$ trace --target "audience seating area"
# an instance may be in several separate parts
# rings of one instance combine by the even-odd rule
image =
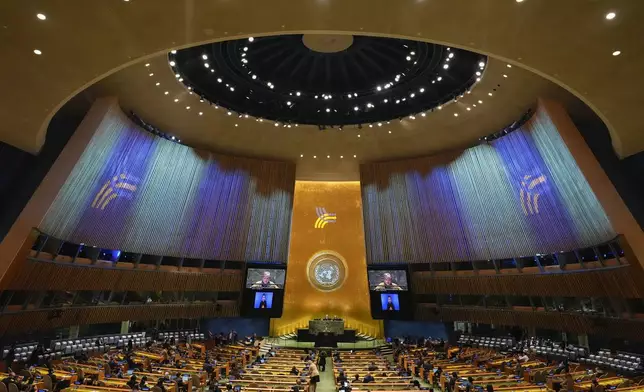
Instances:
[[[604,367],[625,373],[638,373],[642,372],[642,358],[638,355],[630,353],[623,353],[619,352],[614,355],[608,350],[599,350],[596,355],[589,355],[588,358],[584,358],[580,359],[580,363],[597,366]]]

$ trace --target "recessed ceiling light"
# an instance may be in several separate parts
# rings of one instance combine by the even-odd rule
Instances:
[[[425,89],[421,87],[419,90],[420,93],[424,93]]]
[[[426,113],[421,113],[421,116],[424,117],[426,116]]]
[[[613,52],[612,55],[615,56],[619,56],[621,53],[621,51],[617,50]]]
[[[171,54],[175,54],[178,52],[176,50],[172,50],[171,53]]]
[[[156,86],[159,86],[160,84],[160,82],[158,82],[157,81]]]
[[[358,105],[357,107],[356,105],[354,108],[354,111],[358,111],[359,109]]]
[[[170,92],[166,91],[165,90],[164,95],[168,95],[169,93]]]
[[[150,77],[155,75],[153,74],[155,73],[150,73],[149,75]]]
[[[450,59],[454,57],[454,53],[450,53],[448,56],[449,59],[450,57]]]
[[[326,108],[326,111],[327,113],[330,112],[330,108]]]
[[[469,111],[472,109],[469,107],[467,107],[466,110]]]
[[[478,100],[478,103],[481,104],[484,102],[482,100]]]
[[[249,37],[248,40],[249,42],[253,42],[254,41],[254,37]]]
[[[181,82],[183,81],[183,78],[179,78],[178,81]]]
[[[248,47],[244,47],[243,50],[243,51],[247,52],[245,51],[248,51]]]
[[[232,112],[228,111],[227,114],[227,115],[231,116],[229,115],[232,115]]]
[[[316,156],[315,154],[313,157],[314,159],[318,157]]]
[[[39,55],[43,54],[42,53],[39,49],[34,49],[34,54]]]
[[[352,156],[355,158],[358,156],[354,155]]]
[[[382,126],[382,123],[380,123],[376,124],[380,127]]]
[[[507,74],[503,74],[503,77],[506,78],[509,76]]]
[[[203,115],[203,112],[200,112],[198,113],[200,117],[201,116]]]
[[[362,136],[359,134],[356,136],[359,138]]]
[[[491,96],[494,94],[491,92],[489,92],[488,95]]]
[[[507,64],[508,69],[509,68],[512,68],[512,65],[511,64]]]
[[[437,106],[438,110],[442,110],[442,106],[438,106],[438,108]]]
[[[448,64],[444,64],[443,67],[444,69],[448,69],[449,67],[449,65]]]
[[[174,61],[170,61],[169,64],[170,66],[174,67],[176,63]]]
[[[525,0],[516,0],[516,2],[520,3],[524,1]]]
[[[145,67],[149,67],[150,65],[150,63],[146,63],[145,66]]]
[[[174,102],[178,102],[180,100],[176,98],[175,97]]]
[[[287,105],[290,106],[292,105],[292,102],[291,101],[287,101]]]
[[[301,94],[302,93],[298,91],[297,93],[296,91],[296,96],[300,96]]]
[[[438,76],[440,77],[436,77],[438,78],[435,80],[440,81],[442,80],[442,77]]]
[[[230,91],[233,92],[235,91],[234,87],[230,87]]]
[[[343,159],[343,156],[341,154],[340,158]]]
[[[390,130],[387,132],[390,134],[393,132]]]
[[[411,57],[409,56],[407,56],[406,59],[407,61],[411,61]]]
[[[327,155],[327,158],[330,158],[330,155]]]
[[[222,79],[220,78],[218,78],[217,81],[218,83],[222,83]]]
[[[611,20],[615,18],[616,17],[616,13],[614,12],[610,12],[606,14],[605,17],[607,20]]]
[[[238,127],[238,124],[236,122],[235,127]]]
[[[208,63],[204,63],[204,67],[209,68],[209,64]]]
[[[203,54],[202,57],[202,59],[207,60],[208,58],[209,57],[205,54]]]
[[[478,70],[476,73],[477,76],[480,76],[481,74],[480,70],[479,72]]]
[[[454,116],[457,117],[458,117],[458,113],[454,113]]]
[[[42,14],[43,13],[38,13],[37,16],[38,19],[41,20],[46,20],[46,15]]]
[[[479,67],[483,68],[485,65],[485,63],[483,62],[479,62]]]
[[[186,106],[186,110],[190,110],[190,106]]]

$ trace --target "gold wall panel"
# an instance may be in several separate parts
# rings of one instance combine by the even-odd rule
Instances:
[[[366,256],[364,238],[360,182],[331,182],[297,181],[295,188],[284,302],[283,317],[271,320],[271,334],[275,336],[296,331],[299,328],[308,328],[308,320],[326,315],[337,315],[346,320],[346,327],[372,336],[383,337],[382,321],[372,319],[371,315],[366,268]],[[324,253],[329,253],[331,259],[341,260],[342,267],[338,271],[337,279],[344,281],[336,286],[324,279],[336,280],[336,269],[322,269],[321,284],[315,284],[315,264]],[[323,290],[323,284],[332,284],[333,290]],[[320,217],[328,222],[320,225]]]

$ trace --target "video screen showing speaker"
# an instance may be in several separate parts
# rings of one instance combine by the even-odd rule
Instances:
[[[371,311],[373,319],[390,319],[409,320],[413,318],[414,309],[413,300],[408,281],[408,274],[406,266],[390,265],[380,265],[378,266],[370,265],[367,271],[370,294]]]
[[[271,309],[273,304],[273,292],[265,292],[255,292],[254,305],[254,309]]]
[[[399,270],[387,269],[383,270],[377,269],[374,270],[370,269],[368,273],[369,286],[370,290],[383,292],[386,291],[408,291],[407,274],[407,270]]]
[[[247,264],[245,287],[242,293],[241,310],[241,316],[246,317],[276,318],[281,316],[283,308],[284,291],[286,272],[286,265],[278,264],[267,264],[255,263],[253,264]]]
[[[247,271],[246,284],[246,288],[255,290],[278,289],[284,289],[286,270],[284,269],[266,268],[249,268]]]

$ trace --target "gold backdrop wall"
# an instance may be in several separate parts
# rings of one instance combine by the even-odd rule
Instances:
[[[297,181],[295,188],[283,314],[281,318],[271,320],[271,332],[273,336],[294,332],[299,328],[308,328],[308,320],[326,315],[337,315],[346,320],[345,327],[380,338],[383,334],[382,322],[371,318],[367,277],[361,194],[359,182],[319,182]],[[318,262],[322,262],[322,268],[317,271],[323,276],[316,280],[314,270]],[[329,290],[324,292],[325,283]],[[329,259],[324,261],[327,252]],[[333,282],[337,279],[342,283]]]

